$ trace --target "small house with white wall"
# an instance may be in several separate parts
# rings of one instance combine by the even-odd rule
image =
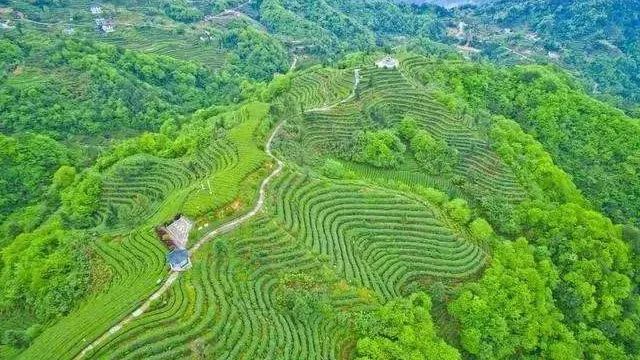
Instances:
[[[375,63],[378,68],[385,69],[394,69],[398,68],[399,64],[398,60],[390,56],[386,56]]]

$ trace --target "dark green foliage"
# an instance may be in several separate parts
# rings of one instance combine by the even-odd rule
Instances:
[[[411,139],[410,145],[416,159],[428,173],[440,175],[451,173],[458,163],[458,153],[455,149],[448,146],[444,140],[439,139],[435,139],[426,131],[419,129]]]
[[[637,16],[640,11],[640,4],[636,1],[612,0],[574,0],[564,1],[534,0],[518,1],[500,0],[487,2],[485,6],[479,8],[475,13],[484,23],[493,23],[507,28],[525,29],[536,32],[548,50],[561,51],[566,64],[580,71],[598,85],[599,90],[608,91],[620,96],[622,102],[630,106],[640,101],[640,79],[636,76],[640,68],[640,22]]]
[[[470,284],[450,305],[450,311],[461,323],[461,340],[463,348],[480,359],[506,359],[524,357],[539,357],[553,359],[568,359],[581,358],[583,350],[579,347],[572,334],[562,322],[563,317],[555,305],[549,289],[555,285],[558,280],[558,276],[548,258],[535,259],[534,250],[523,238],[513,243],[500,244],[495,250],[492,264],[478,283]]]
[[[280,42],[265,34],[250,27],[243,27],[237,26],[225,34],[222,41],[223,46],[232,52],[230,62],[241,72],[246,74],[253,79],[264,81],[272,79],[274,75],[284,73],[288,70],[289,62],[289,56],[286,50]]]
[[[146,130],[157,129],[167,118],[236,97],[238,90],[229,78],[214,74],[202,66],[165,57],[139,53],[93,42],[73,40],[58,40],[53,45],[31,51],[31,56],[23,61],[22,66],[34,66],[42,69],[14,77],[31,81],[8,81],[0,90],[0,111],[3,115],[0,124],[7,132],[33,131],[48,132],[59,137],[80,134],[106,135],[111,132],[127,129]],[[16,41],[12,43],[28,49],[31,45]],[[46,58],[45,63],[40,63],[40,58]]]
[[[202,18],[203,14],[196,8],[191,7],[186,1],[177,1],[174,0],[170,1],[165,1],[162,7],[166,15],[173,19],[177,21],[188,23],[194,22]]]
[[[387,37],[402,35],[407,36],[444,38],[444,27],[438,20],[439,13],[436,9],[424,7],[420,9],[399,5],[388,1],[378,0],[364,2],[354,1],[342,1],[262,0],[259,8],[261,20],[274,33],[292,38],[301,39],[302,45],[309,53],[325,56],[331,56],[345,51],[368,50],[381,45]]]
[[[54,171],[61,165],[70,162],[70,152],[61,144],[45,135],[27,134],[13,137],[0,134],[0,174],[0,223],[16,207],[27,203],[41,196],[45,193]]]
[[[357,321],[358,332],[360,337],[357,342],[357,351],[356,360],[386,360],[441,359],[448,360],[461,358],[457,350],[448,344],[438,336],[435,326],[431,318],[431,299],[425,293],[416,293],[404,299],[393,300],[375,310],[374,312],[362,314]]]

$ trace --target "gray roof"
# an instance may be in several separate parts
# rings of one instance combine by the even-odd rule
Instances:
[[[183,249],[179,249],[171,252],[167,255],[167,260],[172,270],[177,271],[183,270],[189,267],[190,263],[188,251]]]

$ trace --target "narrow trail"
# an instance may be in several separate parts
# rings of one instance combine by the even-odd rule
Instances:
[[[354,98],[361,79],[360,76],[360,68],[356,68],[354,71],[354,85],[352,90],[350,94],[345,98],[333,104],[324,106],[322,107],[305,110],[305,112],[320,112],[327,111]]]
[[[266,190],[269,184],[284,168],[284,163],[273,154],[271,148],[274,139],[284,124],[286,120],[282,120],[275,128],[271,134],[265,146],[265,151],[269,157],[275,161],[276,165],[272,172],[262,181],[259,190],[259,196],[253,208],[247,213],[237,218],[219,226],[203,236],[188,250],[191,257],[205,244],[217,236],[225,234],[237,228],[255,216],[263,209],[266,198]],[[152,303],[166,293],[180,276],[180,272],[171,272],[160,288],[147,298],[142,305],[122,319],[122,320],[105,332],[94,341],[83,349],[74,359],[83,359],[90,351],[123,328],[124,326],[133,321],[149,309]],[[306,111],[325,111],[350,100],[355,97],[355,94],[360,82],[360,69],[354,69],[354,84],[352,92],[344,99],[332,105],[317,109],[311,109]]]
[[[253,208],[247,213],[214,229],[199,239],[189,250],[190,256],[193,256],[203,245],[217,236],[227,233],[237,228],[250,219],[263,209],[266,196],[266,189],[272,179],[278,175],[284,167],[284,163],[279,159],[273,155],[271,148],[273,140],[285,122],[281,121],[276,127],[270,136],[266,144],[265,149],[268,156],[277,162],[274,169],[262,182],[259,188],[259,196]],[[134,320],[148,310],[152,303],[168,291],[173,284],[180,276],[180,272],[171,272],[160,288],[147,298],[143,304],[124,318],[117,324],[104,333],[93,342],[84,348],[74,359],[82,359],[84,356],[98,345],[120,330],[126,325]]]

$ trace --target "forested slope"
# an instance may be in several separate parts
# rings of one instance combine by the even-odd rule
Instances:
[[[489,2],[470,12],[480,24],[496,25],[500,27],[532,32],[540,38],[539,42],[545,50],[559,53],[562,63],[584,75],[589,80],[596,93],[613,94],[619,97],[618,101],[630,108],[634,108],[640,99],[640,78],[638,77],[640,56],[640,4],[636,1],[613,0],[601,1],[565,1],[531,0],[514,2],[507,0]]]
[[[602,13],[620,15],[619,23],[601,16],[592,2],[504,1],[462,11],[500,26],[535,30],[551,50],[588,54],[568,64],[589,74],[609,61],[601,47],[585,48],[590,42],[622,49],[611,72],[602,78],[608,90],[628,98],[626,113],[587,94],[582,78],[550,65],[500,66],[469,60],[448,44],[456,12],[386,1],[282,0],[234,1],[105,1],[96,15],[84,1],[0,1],[0,215],[0,358],[71,359],[84,351],[88,358],[423,359],[502,359],[525,358],[574,359],[626,359],[640,357],[640,204],[640,127],[629,114],[635,103],[634,73],[635,3],[602,2]],[[216,239],[191,255],[194,265],[143,313],[133,313],[167,278],[166,248],[153,229],[182,213],[196,222],[189,244],[252,208],[261,182],[277,167],[263,147],[276,122],[281,124],[272,148],[285,167],[268,185],[263,209],[240,228]],[[379,69],[374,63],[389,54],[400,62],[396,69]],[[95,24],[100,17],[114,19],[115,30],[107,33]],[[112,327],[131,314],[133,320],[120,329]],[[87,346],[106,333],[107,339],[94,348]]]

